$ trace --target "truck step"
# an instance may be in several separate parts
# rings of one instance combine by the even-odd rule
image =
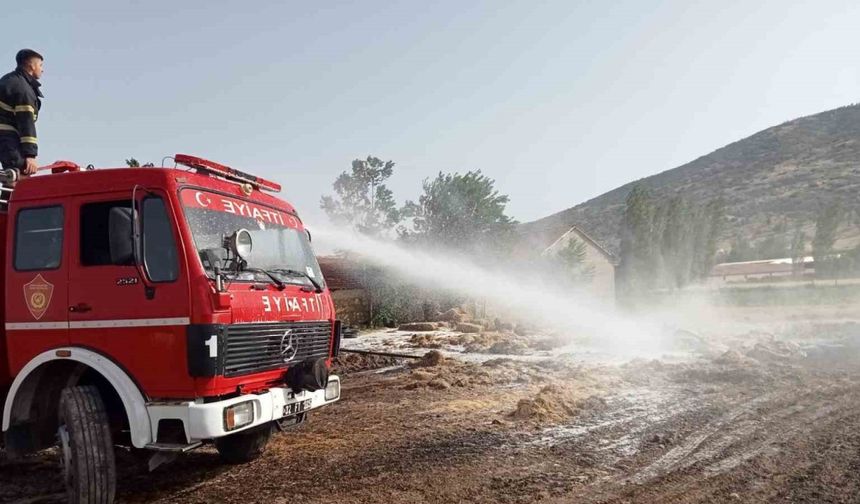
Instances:
[[[190,444],[164,443],[151,443],[146,445],[145,448],[150,450],[164,452],[171,452],[184,453],[199,447],[203,444],[202,441],[198,441]]]

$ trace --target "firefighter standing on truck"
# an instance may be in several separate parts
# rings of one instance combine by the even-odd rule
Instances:
[[[38,166],[36,159],[38,152],[37,138],[35,125],[41,105],[40,79],[42,74],[43,57],[38,53],[30,49],[23,49],[16,54],[17,69],[0,78],[0,163],[5,170],[13,169],[26,176],[35,174]]]

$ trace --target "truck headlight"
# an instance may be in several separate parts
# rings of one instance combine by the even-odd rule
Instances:
[[[254,410],[253,401],[247,401],[224,408],[224,425],[225,431],[231,431],[249,424],[253,422],[254,418]]]
[[[324,397],[326,401],[334,400],[339,398],[340,394],[340,381],[336,379],[332,380],[329,380],[327,385],[325,389],[325,393]]]

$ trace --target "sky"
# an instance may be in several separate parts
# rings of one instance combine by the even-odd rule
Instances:
[[[439,173],[479,170],[495,180],[500,193],[510,195],[509,214],[523,223],[561,211],[630,181],[673,168],[772,125],[858,101],[860,3],[852,1],[650,1],[639,0],[595,1],[315,1],[43,1],[5,4],[0,59],[12,70],[17,49],[31,47],[45,55],[44,102],[38,125],[41,165],[61,158],[99,167],[120,167],[128,156],[160,165],[163,158],[180,152],[200,156],[277,181],[307,223],[325,219],[318,202],[353,159],[373,155],[397,163],[389,185],[399,202],[419,197],[422,181]]]

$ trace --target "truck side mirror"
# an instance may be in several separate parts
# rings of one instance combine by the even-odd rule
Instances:
[[[133,218],[132,208],[115,207],[110,210],[109,217],[109,240],[111,263],[121,265],[134,265],[134,259]]]

